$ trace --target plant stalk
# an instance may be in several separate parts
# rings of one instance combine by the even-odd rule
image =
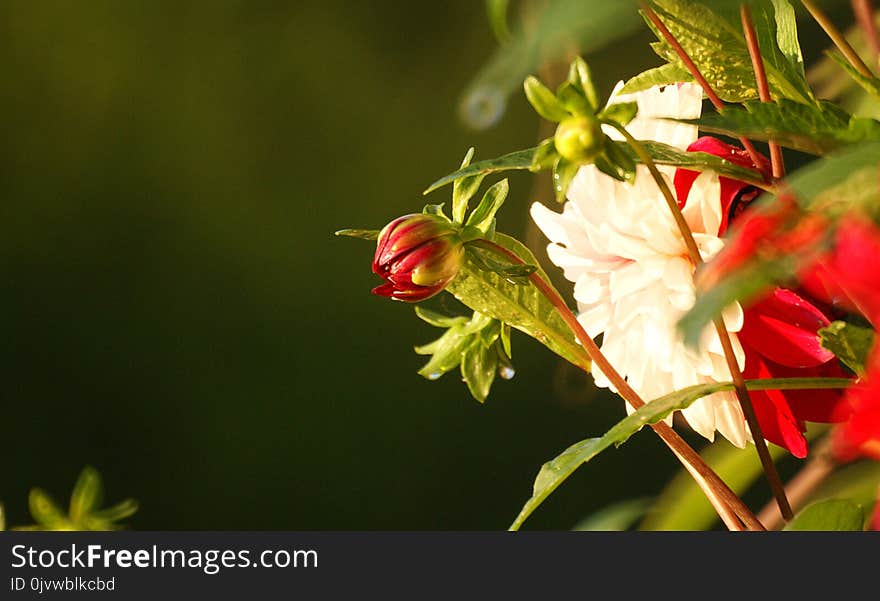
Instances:
[[[663,421],[650,426],[673,452],[695,479],[729,529],[739,531],[746,529],[758,531],[766,529],[745,504],[680,436]],[[554,307],[572,331],[592,361],[606,376],[626,402],[637,409],[646,404],[610,363],[558,293],[536,272],[529,276],[530,280]],[[516,264],[525,263],[515,253],[488,240],[479,239],[469,242],[499,254]]]
[[[765,103],[773,103],[768,83],[764,64],[748,4],[742,3],[740,9],[741,21],[755,76],[760,100]],[[777,143],[770,141],[768,145],[771,159],[771,170],[773,179],[782,179],[785,175],[785,168],[781,148]]]
[[[785,490],[767,446],[738,364],[729,334],[723,321],[723,317],[719,316],[713,321],[735,389],[736,395],[752,436],[767,479],[782,514],[787,520],[793,517],[792,511],[785,494]],[[691,260],[696,268],[704,262],[694,239],[693,234],[684,217],[675,198],[653,160],[642,144],[637,140],[619,123],[610,121],[606,122],[621,133],[636,153],[640,160],[648,169],[660,190],[678,226]]]
[[[812,0],[801,0],[802,4],[825,32],[855,70],[864,76],[870,78],[874,77],[873,72],[862,60],[846,39],[844,35],[833,23],[823,11],[816,6]]]
[[[865,36],[867,43],[872,55],[873,66],[878,68],[878,60],[880,60],[880,37],[878,33],[874,16],[874,11],[871,0],[852,0],[853,11]]]
[[[718,112],[724,112],[725,105],[702,74],[699,69],[675,37],[669,30],[653,9],[643,0],[639,0],[639,5],[641,9],[673,49],[691,75],[700,86]],[[750,140],[744,136],[740,136],[739,141],[749,154],[752,161],[759,169],[762,164],[761,157]]]
[[[809,462],[786,484],[786,491],[793,507],[799,510],[805,503],[814,490],[833,472],[837,465],[830,452],[830,438],[826,438],[813,452]],[[759,512],[759,518],[769,530],[779,529],[784,523],[776,503],[770,502]]]

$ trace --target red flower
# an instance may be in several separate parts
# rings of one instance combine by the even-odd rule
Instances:
[[[748,206],[759,194],[760,190],[745,182],[725,177],[719,177],[722,214],[722,219],[718,234],[723,235],[727,229],[729,220],[733,219],[744,211]],[[687,148],[691,152],[705,152],[724,159],[743,167],[757,169],[762,172],[769,172],[769,161],[761,155],[762,164],[757,166],[752,161],[747,151],[725,143],[713,137],[700,137]],[[680,207],[684,207],[689,192],[695,179],[699,176],[699,172],[685,169],[677,169],[674,178],[674,184]]]
[[[820,298],[861,314],[876,327],[880,324],[880,261],[880,227],[867,217],[847,214],[840,222],[835,233],[833,247],[804,269],[802,277],[805,287]],[[849,391],[848,398],[854,413],[849,421],[835,430],[834,437],[834,453],[839,460],[847,461],[862,457],[880,460],[880,350],[875,342],[869,356],[865,373],[858,384]]]
[[[836,458],[843,462],[864,457],[880,461],[880,359],[876,347],[872,352],[871,365],[865,377],[855,386],[849,390],[848,401],[852,407],[852,417],[833,432],[833,451]]]
[[[408,302],[416,302],[429,298],[444,289],[459,271],[464,253],[464,248],[456,228],[443,218],[428,214],[412,214],[397,218],[384,227],[379,235],[372,270],[387,282],[373,289],[374,294]]]
[[[751,379],[794,377],[841,377],[845,375],[832,353],[821,347],[817,331],[831,323],[821,310],[802,296],[790,290],[778,288],[744,309],[744,325],[738,336],[746,354],[744,377]],[[744,182],[720,177],[722,212],[721,234],[727,227],[729,221],[736,220],[737,235],[733,243],[716,258],[702,281],[713,280],[734,270],[747,260],[771,247],[773,252],[785,252],[810,241],[820,231],[813,227],[773,238],[794,208],[792,202],[782,202],[774,212],[748,210],[748,205],[760,192]],[[797,457],[805,457],[808,449],[804,434],[806,421],[831,423],[845,420],[850,412],[849,404],[839,391],[780,391],[768,390],[749,393],[765,438],[787,449]],[[756,166],[746,152],[713,138],[697,139],[687,150],[707,152],[743,166],[765,170],[766,164]],[[683,205],[698,173],[687,170],[677,170],[674,180],[679,201]]]
[[[821,347],[817,331],[831,323],[821,310],[791,290],[778,288],[744,310],[744,325],[738,336],[746,354],[744,377],[751,379],[801,377],[846,377],[845,373],[831,352]],[[803,434],[806,421],[825,423],[841,422],[848,418],[851,410],[845,395],[836,390],[788,391],[768,390],[749,392],[764,438],[789,450],[795,456],[803,459],[807,454],[807,442]]]
[[[880,324],[880,295],[878,291],[880,284],[880,228],[870,218],[849,214],[841,220],[836,229],[833,248],[821,254],[818,259],[803,268],[800,276],[804,287],[818,298],[862,314],[876,327]]]

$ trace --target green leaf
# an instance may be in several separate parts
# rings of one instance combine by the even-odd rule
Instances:
[[[502,344],[502,348],[504,355],[508,358],[512,358],[511,339],[511,329],[509,325],[510,324],[502,323],[500,337]]]
[[[498,321],[475,311],[470,319],[462,317],[447,317],[416,306],[416,313],[421,319],[435,326],[447,328],[440,338],[428,344],[414,348],[417,354],[432,355],[431,360],[417,373],[430,380],[434,380],[460,366],[462,377],[473,397],[480,402],[486,401],[499,366],[499,339],[503,325]]]
[[[498,364],[498,354],[493,345],[487,347],[478,340],[467,348],[461,359],[461,374],[472,396],[481,403],[485,401],[488,396],[495,377]]]
[[[867,77],[854,68],[845,58],[838,53],[829,51],[825,54],[846,71],[849,76],[860,86],[866,91],[876,98],[880,98],[880,79],[875,76]]]
[[[690,473],[682,469],[666,486],[659,496],[655,505],[638,527],[642,530],[671,531],[700,531],[710,529],[718,520],[718,515],[700,487],[695,482]],[[719,439],[699,454],[704,460],[736,494],[741,495],[763,474],[763,468],[757,454],[736,447],[724,439]],[[775,461],[788,454],[783,448],[773,445],[768,445],[771,456]]]
[[[530,76],[524,80],[524,88],[525,94],[529,102],[540,116],[549,121],[554,122],[562,121],[570,116],[558,98],[546,86],[533,76]]]
[[[416,305],[414,309],[418,317],[430,325],[440,328],[448,328],[466,324],[471,320],[469,318],[462,316],[450,317],[424,307],[420,305]]]
[[[880,181],[877,177],[877,170],[880,165],[880,142],[865,142],[842,150],[815,161],[786,178],[786,190],[792,192],[799,206],[807,213],[819,212],[832,221],[852,211],[873,211],[880,203]],[[767,258],[759,256],[737,267],[735,271],[706,291],[698,295],[694,305],[678,323],[687,344],[695,345],[704,327],[734,301],[747,302],[776,285],[784,285],[793,280],[803,258],[792,251],[784,254]],[[764,195],[753,205],[755,210],[773,207],[775,199]],[[816,249],[811,247],[803,251],[809,253]]]
[[[513,152],[497,158],[476,162],[436,180],[423,193],[428,194],[454,181],[479,174],[484,176],[489,174],[511,170],[538,170],[551,167],[559,157],[556,153],[552,138],[543,141],[539,146]],[[740,166],[716,156],[701,152],[685,152],[661,142],[649,141],[642,141],[643,145],[652,157],[656,164],[686,168],[700,171],[711,170],[721,175],[757,185],[763,185],[761,176],[757,171]],[[638,157],[625,141],[611,142],[638,163]]]
[[[574,52],[585,54],[598,49],[637,30],[641,23],[633,6],[627,2],[610,2],[606,0],[556,0],[534,5],[526,26],[514,32],[509,42],[501,46],[484,67],[480,69],[463,94],[459,109],[462,119],[471,127],[482,129],[494,125],[505,111],[508,97],[519,90],[526,76],[537,72],[542,66],[564,58]]]
[[[717,392],[735,390],[732,382],[717,382],[688,387],[652,400],[616,424],[600,438],[591,438],[574,444],[557,457],[543,465],[535,481],[532,497],[528,500],[512,525],[510,530],[517,530],[533,511],[563,482],[579,467],[612,445],[619,446],[645,425],[657,423],[674,411],[686,408],[700,398]],[[746,387],[750,390],[824,388],[839,388],[848,386],[851,381],[841,378],[781,378],[777,379],[747,380]]]
[[[799,44],[795,11],[788,0],[772,0],[774,11],[774,17],[776,29],[776,43],[782,54],[789,62],[801,78],[805,80],[805,73],[802,52]]]
[[[599,114],[599,118],[615,121],[622,125],[627,125],[636,115],[638,111],[638,106],[637,102],[621,102],[607,105]]]
[[[864,516],[862,508],[851,501],[843,499],[830,499],[811,504],[798,513],[792,521],[785,527],[785,531],[861,531],[864,527]]]
[[[678,327],[683,334],[685,344],[692,348],[696,348],[706,326],[722,313],[725,308],[736,302],[747,305],[754,299],[765,293],[775,285],[786,282],[794,276],[799,258],[793,254],[769,260],[759,259],[738,268],[726,278],[716,283],[709,289],[698,293],[693,307],[679,320]]]
[[[653,500],[649,498],[639,498],[619,502],[606,507],[582,520],[571,529],[577,531],[624,531],[628,529],[650,509]]]
[[[501,43],[505,43],[509,41],[511,37],[507,22],[507,15],[509,0],[486,0],[486,10],[492,30],[497,40]]]
[[[721,175],[759,186],[763,186],[763,178],[757,170],[746,168],[719,157],[703,152],[687,152],[661,142],[651,141],[641,141],[643,146],[648,152],[656,164],[701,171],[709,170]],[[628,154],[634,161],[638,162],[638,158],[634,150],[625,142],[614,142],[617,147]]]
[[[101,504],[103,497],[103,488],[101,478],[97,470],[90,466],[86,466],[81,472],[72,492],[70,500],[69,513],[71,520],[78,523],[86,516],[96,509]]]
[[[475,246],[468,246],[467,251],[470,257],[478,267],[486,271],[500,275],[512,283],[519,285],[528,285],[528,277],[538,269],[535,265],[527,264],[511,263],[488,250]]]
[[[751,60],[738,18],[726,19],[702,4],[683,0],[654,0],[653,4],[659,17],[691,58],[710,85],[723,100],[736,103],[758,98],[757,89]],[[778,47],[775,16],[769,3],[752,3],[754,23],[765,64],[765,70],[772,97],[808,104],[814,101],[802,73]],[[676,52],[650,22],[646,19],[659,41],[651,45],[655,52],[669,63],[684,68]],[[782,32],[788,51],[792,50],[789,32]],[[785,15],[780,18],[785,22]]]
[[[693,78],[687,70],[676,64],[668,63],[659,67],[653,68],[639,74],[629,79],[619,91],[619,94],[628,94],[646,90],[655,86],[662,86],[674,84],[680,82],[692,82]]]
[[[478,174],[471,176],[458,179],[453,182],[453,221],[457,223],[464,223],[469,201],[477,191],[484,178],[484,174]],[[469,165],[474,154],[474,149],[472,146],[466,154],[461,165],[460,170],[465,168]]]
[[[809,501],[816,501],[837,498],[845,498],[867,507],[875,503],[877,499],[877,491],[880,484],[880,462],[872,461],[862,461],[849,464],[838,469],[819,485],[809,497]]]
[[[475,312],[472,318],[464,323],[459,322],[449,326],[446,332],[438,339],[428,344],[415,347],[415,353],[422,355],[433,355],[428,363],[417,372],[428,380],[435,380],[453,369],[458,368],[467,349],[474,342],[478,332],[484,328],[497,328],[497,324],[490,318],[482,314]]]
[[[865,118],[852,117],[830,103],[821,103],[817,105],[807,105],[785,100],[774,103],[748,102],[742,107],[727,107],[723,113],[709,113],[698,119],[680,121],[697,125],[702,131],[732,136],[743,136],[763,141],[771,141],[793,149],[817,155],[823,155],[844,146],[866,141],[880,141],[880,122]]]
[[[542,141],[534,150],[534,152],[529,169],[531,172],[538,172],[543,170],[552,168],[554,164],[558,161],[560,156],[556,150],[554,138],[552,137]]]
[[[495,218],[495,215],[506,199],[509,189],[509,184],[507,179],[503,179],[492,186],[487,190],[480,203],[467,219],[466,226],[475,227],[484,233],[488,232]]]
[[[334,235],[339,236],[358,238],[368,240],[377,240],[380,232],[379,230],[355,229],[343,229],[335,232]]]
[[[841,321],[836,321],[818,331],[822,347],[834,353],[836,357],[860,377],[864,376],[867,357],[872,348],[876,337],[873,329]]]
[[[793,192],[799,205],[807,210],[836,208],[835,214],[842,214],[853,209],[873,209],[880,201],[880,181],[876,176],[880,161],[880,142],[870,141],[851,146],[824,157],[795,172],[786,179],[788,188]]]
[[[568,361],[584,369],[589,370],[589,361],[584,350],[577,342],[565,322],[553,306],[530,281],[527,285],[519,285],[509,282],[504,276],[483,270],[467,252],[460,273],[446,288],[460,301],[471,309],[499,320],[531,336]],[[494,242],[511,251],[528,265],[539,265],[534,256],[524,245],[513,238],[496,232]],[[539,267],[538,272],[549,285],[550,280]]]
[[[435,181],[423,193],[425,195],[449,183],[459,179],[476,175],[487,175],[498,172],[510,170],[529,170],[535,155],[536,148],[534,147],[506,154],[497,158],[480,161],[471,164],[466,167],[449,174]]]

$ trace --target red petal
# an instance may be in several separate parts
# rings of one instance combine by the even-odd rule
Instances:
[[[834,454],[840,461],[849,461],[863,456],[880,460],[880,350],[876,345],[872,350],[868,369],[862,383],[850,389],[848,397],[853,409],[852,417],[835,431],[833,441]]]
[[[836,238],[837,244],[834,250],[833,273],[840,288],[846,293],[850,305],[875,324],[880,323],[880,295],[878,289],[880,282],[880,228],[868,219],[850,217],[842,222],[837,232]]]
[[[830,324],[827,317],[816,307],[792,291],[780,288],[776,289],[751,306],[745,311],[743,327],[739,335],[740,339],[772,362],[791,367],[814,367],[825,363],[835,358],[832,353],[821,346],[817,330]]]
[[[750,397],[764,438],[790,451],[795,457],[802,458],[807,455],[808,447],[806,439],[803,435],[804,427],[803,423],[794,416],[781,391],[750,391]],[[745,377],[751,379],[758,378],[762,379],[774,377],[758,354],[747,354]]]
[[[756,166],[747,151],[712,137],[700,137],[686,149],[691,152],[705,152],[724,159],[741,166],[762,171],[768,170],[770,164],[765,157],[761,156],[761,165]],[[720,199],[722,211],[722,220],[718,234],[723,234],[727,228],[730,210],[733,203],[739,193],[751,185],[745,182],[725,177],[720,177]],[[685,205],[692,185],[699,173],[695,171],[683,169],[677,169],[674,178],[674,184],[679,204],[682,208]]]

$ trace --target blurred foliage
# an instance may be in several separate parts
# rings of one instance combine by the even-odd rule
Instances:
[[[105,531],[125,528],[118,522],[133,515],[138,509],[137,501],[127,499],[110,507],[99,509],[103,501],[104,491],[101,476],[94,468],[87,466],[81,471],[71,494],[68,511],[65,513],[55,501],[41,488],[32,488],[29,495],[29,505],[31,514],[36,524],[12,528],[16,530],[73,531]]]

